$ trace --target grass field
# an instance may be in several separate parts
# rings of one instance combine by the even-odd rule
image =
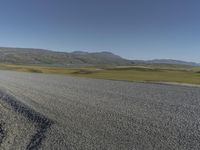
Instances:
[[[179,66],[175,65],[162,65],[140,66],[135,66],[113,67],[98,67],[76,68],[72,68],[52,67],[34,66],[16,65],[4,64],[0,64],[0,69],[11,70],[29,72],[38,73],[42,73],[59,74],[76,76],[83,77],[95,78],[106,79],[118,80],[135,81],[159,82],[176,82],[181,83],[200,84],[200,68],[198,67]]]

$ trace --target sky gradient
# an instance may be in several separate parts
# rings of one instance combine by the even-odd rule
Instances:
[[[67,52],[80,50],[93,52],[98,51],[110,51],[126,58],[133,59],[145,59],[164,58],[200,62],[200,0],[0,0],[0,46],[7,47],[18,47],[41,48],[49,49],[59,51],[67,51]]]

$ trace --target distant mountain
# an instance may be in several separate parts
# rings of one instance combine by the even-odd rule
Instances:
[[[42,49],[24,48],[16,48],[0,47],[0,63],[19,64],[32,65],[30,64],[40,65],[63,66],[67,66],[98,65],[117,65],[148,64],[172,64],[185,65],[196,66],[200,66],[200,64],[192,62],[188,62],[184,61],[168,59],[157,59],[145,61],[143,60],[128,60],[121,57],[110,52],[105,51],[101,52],[95,52],[91,53],[82,51],[66,52],[59,52]]]
[[[179,60],[167,59],[155,59],[151,60],[135,60],[131,61],[134,62],[136,64],[171,64],[180,65],[195,66],[200,66],[200,63],[192,62],[183,61]]]
[[[22,48],[14,48],[0,47],[0,63],[22,64],[29,64],[50,65],[58,66],[79,65],[130,65],[131,61],[125,59],[112,53],[108,52],[99,52],[93,53],[78,51],[73,52],[69,53],[65,52],[58,52],[47,50],[42,49]]]
[[[200,66],[200,64],[199,63],[191,62],[183,61],[179,60],[167,59],[155,59],[153,60],[145,61],[146,63],[153,64],[170,64],[185,65],[196,66]]]

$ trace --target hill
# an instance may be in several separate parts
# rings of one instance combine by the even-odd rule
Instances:
[[[145,60],[128,60],[121,57],[110,52],[105,51],[101,52],[95,52],[91,53],[82,51],[66,52],[59,52],[48,50],[43,49],[25,48],[18,48],[0,47],[0,63],[16,64],[31,65],[38,65],[59,66],[78,66],[99,65],[129,65],[136,64],[134,65],[141,64],[170,64],[181,65],[196,66],[200,66],[200,64],[192,62],[188,62],[184,61],[168,59],[158,59],[143,61]]]
[[[156,59],[148,61],[148,63],[161,64],[172,64],[183,65],[198,66],[200,65],[200,64],[194,62],[190,62],[178,60],[168,59]]]
[[[188,66],[200,66],[200,64],[195,62],[190,62],[178,60],[168,59],[155,59],[151,60],[134,60],[132,61],[136,64],[159,64],[174,65],[179,65],[183,66],[181,65]]]
[[[1,47],[0,50],[0,63],[21,64],[29,64],[48,65],[59,66],[80,65],[108,65],[106,64],[113,65],[127,65],[131,64],[131,61],[125,59],[112,53],[108,52],[99,52],[93,53],[78,51],[73,52],[69,53],[65,52],[58,52],[47,50],[42,49],[22,48],[11,48]]]

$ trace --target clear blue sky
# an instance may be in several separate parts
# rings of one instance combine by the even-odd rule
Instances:
[[[169,58],[200,62],[200,0],[0,0],[0,46],[20,47],[44,48],[61,51],[72,51],[76,50],[93,51],[110,51],[127,58],[136,59]]]

